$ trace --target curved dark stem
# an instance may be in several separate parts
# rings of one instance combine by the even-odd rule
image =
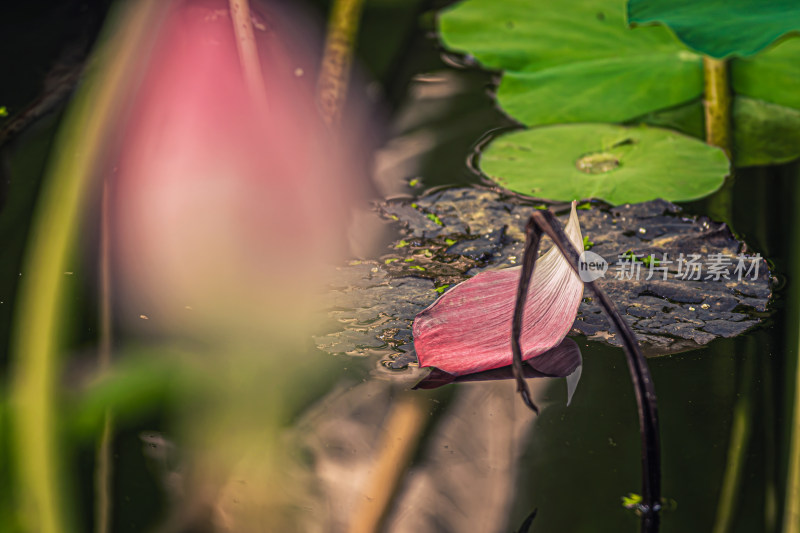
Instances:
[[[529,533],[531,525],[536,517],[539,508],[535,509],[529,514],[521,525],[517,533]]]
[[[604,309],[622,341],[634,387],[638,408],[642,446],[642,502],[640,509],[642,516],[642,532],[647,533],[656,533],[659,528],[659,512],[661,508],[661,499],[660,442],[656,396],[653,382],[645,359],[639,348],[635,335],[606,293],[594,282],[587,282],[595,294],[598,302]],[[529,262],[535,261],[536,250],[542,233],[549,235],[577,274],[580,254],[572,244],[555,215],[549,211],[535,211],[531,216],[526,229],[528,240],[523,261],[523,270],[514,318],[513,340],[515,373],[517,370],[517,363],[522,316],[521,312],[527,292],[528,281],[533,272],[533,265],[525,273]],[[518,377],[518,390],[522,392],[519,385],[520,378]],[[522,289],[522,283],[525,282],[524,293]],[[521,356],[518,366],[521,370]]]
[[[512,324],[512,349],[513,357],[512,362],[513,372],[517,385],[517,389],[526,405],[538,415],[538,409],[530,396],[530,391],[524,378],[523,363],[521,348],[521,335],[524,309],[530,283],[533,273],[542,231],[538,226],[529,222],[526,228],[526,241],[520,280],[518,287]]]

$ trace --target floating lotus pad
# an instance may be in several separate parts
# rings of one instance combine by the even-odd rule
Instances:
[[[628,21],[635,24],[661,23],[671,28],[682,42],[701,53],[718,58],[754,55],[788,32],[800,31],[800,5],[794,0],[783,0],[768,2],[761,0],[628,0]]]
[[[684,45],[666,26],[627,27],[624,4],[615,0],[567,0],[555,3],[533,2],[526,0],[466,0],[442,11],[438,20],[442,43],[451,50],[475,57],[484,68],[502,70],[504,75],[497,91],[497,103],[508,115],[527,126],[568,123],[640,121],[655,113],[669,114],[702,97],[703,81],[701,56]],[[795,28],[798,10],[794,3],[767,4],[760,2],[737,0],[723,4],[727,13],[747,13],[746,28],[729,33],[719,50],[707,49],[713,55],[761,53],[750,57],[735,58],[730,62],[731,84],[737,100],[741,96],[800,110],[800,38],[789,38],[774,44],[775,37]],[[750,143],[750,137],[757,132],[760,138],[796,138],[799,134],[792,113],[773,108],[757,110],[761,118],[769,114],[769,120],[748,121],[744,132],[735,131],[737,165],[765,164],[788,161],[800,155],[798,146],[784,141],[779,149],[762,142]],[[661,20],[646,9],[651,0],[631,3],[631,21],[641,23]],[[676,10],[719,10],[722,0],[701,3],[682,1]],[[714,22],[722,26],[743,23],[727,15]],[[705,50],[701,45],[681,34],[690,45]],[[739,106],[739,110],[754,111],[754,106]],[[744,123],[734,120],[736,131]],[[755,13],[758,31],[751,18]],[[686,16],[700,16],[696,11]]]
[[[389,257],[401,258],[388,266],[425,264],[425,270],[387,268],[384,255],[376,261],[360,261],[337,269],[328,303],[333,330],[316,338],[319,348],[330,353],[359,355],[396,353],[391,367],[399,368],[416,361],[411,337],[412,319],[441,295],[437,287],[450,291],[456,284],[484,270],[517,266],[522,255],[525,225],[532,208],[529,202],[491,190],[472,188],[438,190],[415,200],[391,200],[378,207],[385,217],[401,224],[403,241],[411,245],[386,250]],[[659,200],[607,209],[597,205],[578,212],[583,232],[595,245],[590,249],[611,263],[601,283],[644,345],[645,353],[652,355],[677,352],[706,344],[717,337],[733,337],[755,326],[764,317],[771,294],[770,271],[762,258],[757,279],[746,278],[685,280],[676,279],[676,267],[673,263],[667,280],[645,280],[647,268],[643,265],[640,281],[615,279],[617,257],[629,250],[640,257],[652,253],[660,260],[666,253],[672,261],[682,254],[700,254],[706,261],[710,254],[721,254],[732,261],[731,272],[744,243],[736,240],[725,224],[681,214],[678,206]],[[574,330],[594,340],[620,345],[601,307],[589,295],[581,302]],[[444,225],[428,226],[425,212],[435,213]],[[418,253],[422,248],[434,250],[431,258]],[[408,264],[402,258],[419,258]],[[477,259],[465,260],[464,252]],[[454,272],[453,265],[460,265],[460,273]],[[418,208],[406,209],[413,203]]]
[[[569,122],[620,122],[655,110],[678,105],[702,94],[702,69],[700,56],[686,49],[667,28],[659,27],[627,28],[623,3],[616,0],[567,0],[549,3],[524,0],[468,0],[440,13],[441,40],[450,49],[472,55],[486,68],[505,70],[497,96],[500,106],[511,116],[529,126]]]
[[[500,185],[520,194],[559,201],[597,197],[613,204],[642,202],[660,198],[672,201],[688,201],[706,196],[721,186],[729,170],[729,163],[722,150],[707,145],[698,140],[663,129],[643,126],[628,127],[600,124],[578,124],[551,126],[510,133],[497,138],[485,149],[480,158],[481,170]]]

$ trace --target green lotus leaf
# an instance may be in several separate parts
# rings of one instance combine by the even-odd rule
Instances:
[[[443,43],[450,49],[472,55],[486,68],[505,70],[497,95],[500,106],[511,116],[529,126],[565,122],[624,121],[655,110],[674,106],[698,97],[702,92],[702,66],[700,56],[689,51],[664,27],[627,28],[625,21],[623,4],[616,0],[565,0],[558,2],[533,2],[529,0],[467,0],[439,14],[440,30]]]
[[[704,111],[701,98],[677,106],[649,113],[636,118],[628,122],[628,124],[644,124],[657,127],[670,129],[704,141],[705,132],[704,125]]]
[[[800,157],[800,110],[738,95],[733,104],[732,114],[735,126],[734,133],[734,162],[737,167],[785,163]],[[635,119],[630,123],[669,128],[702,140],[704,135],[702,104],[699,100],[673,108],[657,111]]]
[[[754,58],[746,59],[738,59],[731,62],[731,82],[735,93],[753,98],[780,105],[800,109],[800,45],[800,39],[790,38]]]
[[[698,92],[686,89],[702,85],[702,71],[698,68],[697,57],[689,53],[677,59],[673,53],[653,53],[644,55],[605,59],[601,61],[579,62],[535,72],[506,72],[497,93],[498,102],[507,113],[526,125],[539,125],[576,122],[621,122],[656,109],[676,105],[696,97]],[[665,79],[682,81],[677,83],[665,83]],[[655,70],[659,76],[652,75]]]
[[[752,56],[789,32],[800,31],[800,4],[794,0],[778,0],[767,2],[760,0],[627,0],[628,21],[633,24],[661,23],[672,29],[680,40],[693,49],[703,54],[718,58],[733,56]]]
[[[514,132],[498,137],[486,148],[480,158],[480,168],[488,176],[502,186],[521,194],[559,201],[597,197],[613,204],[644,202],[658,198],[674,201],[688,201],[706,196],[721,186],[729,170],[729,163],[723,151],[695,139],[664,129],[642,126],[627,127],[603,124],[574,124],[543,127]]]
[[[800,157],[800,110],[739,96],[734,102],[733,119],[736,125],[734,132],[734,159],[737,167],[783,163]]]

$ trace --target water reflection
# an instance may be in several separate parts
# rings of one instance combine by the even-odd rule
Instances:
[[[567,386],[567,406],[571,401],[581,375],[582,362],[580,348],[572,339],[565,338],[559,345],[543,353],[528,360],[523,363],[524,374],[526,378],[557,377],[566,378]],[[504,367],[465,375],[455,376],[436,368],[432,368],[429,374],[414,387],[417,389],[434,389],[455,382],[475,382],[509,380],[514,379],[513,366],[509,365]]]
[[[409,391],[395,380],[372,379],[348,389],[339,389],[325,398],[301,424],[303,439],[313,457],[313,468],[326,512],[330,512],[329,531],[376,531],[382,515],[383,532],[426,532],[505,531],[514,502],[519,472],[518,463],[535,431],[535,418],[520,401],[513,385],[500,369],[490,381],[457,384],[455,388]],[[542,373],[531,369],[530,373],[540,378],[529,380],[535,400],[546,413],[550,405],[563,404],[561,379],[542,378]],[[572,340],[559,352],[557,348],[548,370],[571,367],[573,376],[579,368],[579,350]],[[374,501],[383,499],[387,492],[395,495],[380,510],[371,509]],[[412,369],[406,376],[406,384],[418,380],[423,371]],[[365,525],[364,513],[376,517],[372,530]],[[403,464],[385,465],[392,457]],[[375,371],[382,375],[389,371],[381,369]],[[393,447],[405,450],[398,453]]]

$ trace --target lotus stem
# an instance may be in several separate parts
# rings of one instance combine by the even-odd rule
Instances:
[[[21,488],[18,494],[19,509],[26,521],[26,530],[44,533],[68,533],[75,530],[70,492],[63,490],[65,463],[57,427],[60,414],[57,401],[60,373],[59,359],[66,313],[62,313],[67,294],[64,274],[78,234],[79,224],[89,198],[94,170],[91,165],[104,151],[111,125],[106,117],[112,116],[122,103],[126,87],[131,85],[130,67],[142,53],[140,44],[152,30],[156,14],[164,10],[161,3],[149,0],[136,4],[127,14],[127,25],[106,43],[102,66],[90,69],[89,76],[73,103],[58,138],[59,149],[48,169],[48,178],[40,195],[24,261],[25,276],[21,278],[11,344],[12,372],[11,382],[14,449]]]
[[[113,441],[113,415],[111,409],[107,409],[104,416],[102,432],[98,445],[96,457],[95,496],[95,532],[100,533],[107,533],[111,531],[112,501],[112,485],[113,465],[112,461]]]
[[[526,228],[526,241],[523,258],[523,263],[517,293],[512,324],[512,351],[513,357],[512,364],[513,372],[517,385],[517,389],[526,405],[538,415],[539,411],[531,397],[529,388],[524,378],[524,373],[521,346],[521,335],[525,304],[537,257],[542,231],[538,225],[529,223]]]
[[[725,153],[729,160],[733,161],[732,124],[732,97],[730,88],[728,62],[724,60],[703,56],[704,82],[704,103],[706,140],[707,144],[721,148]],[[713,218],[731,223],[733,218],[732,203],[732,188],[734,176],[730,175],[723,185],[709,200],[709,208],[710,214]]]
[[[602,306],[622,341],[637,400],[642,448],[642,503],[639,508],[642,518],[642,532],[647,533],[657,533],[660,525],[661,493],[660,442],[656,395],[653,382],[645,359],[639,348],[635,335],[606,293],[594,282],[585,282],[595,293],[598,303]],[[577,274],[580,254],[572,244],[555,215],[549,211],[534,211],[526,227],[527,238],[522,272],[512,327],[512,339],[513,363],[519,390],[527,406],[534,409],[521,373],[521,362],[520,335],[524,302],[527,296],[527,281],[532,277],[541,233],[547,234],[551,238]]]
[[[318,104],[323,121],[330,127],[337,125],[340,121],[347,94],[354,46],[358,30],[363,0],[334,0],[329,22],[322,62],[318,83]]]
[[[742,481],[742,475],[747,455],[748,446],[752,432],[751,421],[753,406],[752,380],[755,369],[755,358],[749,349],[741,368],[736,402],[733,409],[733,421],[731,429],[726,465],[713,533],[727,533],[733,530],[737,501]]]
[[[229,6],[241,68],[251,98],[259,111],[265,112],[267,107],[266,90],[254,34],[248,0],[229,0]]]
[[[393,406],[388,416],[381,437],[381,443],[377,449],[381,451],[377,459],[365,492],[366,497],[355,514],[353,523],[349,529],[349,533],[368,533],[380,530],[380,524],[388,509],[392,497],[398,486],[405,468],[413,453],[417,449],[428,415],[425,406],[417,396],[403,392]]]
[[[724,150],[730,160],[732,157],[732,132],[731,105],[732,100],[729,82],[728,64],[726,60],[703,56],[704,84],[704,102],[706,141],[709,145],[718,147]]]
[[[792,417],[790,423],[790,439],[787,476],[784,494],[783,533],[800,533],[800,362],[796,358],[787,364],[787,376],[794,372],[794,391],[791,400]],[[800,343],[800,339],[796,333],[798,320],[800,316],[795,303],[790,322],[791,340],[796,348]],[[797,303],[798,289],[797,285],[792,285],[792,290],[789,296],[792,300]],[[796,250],[793,254],[793,259],[797,260],[798,253]],[[795,216],[795,227],[800,216]]]
[[[789,442],[788,465],[785,481],[784,500],[781,533],[800,533],[800,359],[795,355],[787,357],[784,367],[784,374],[787,378],[787,383],[794,384],[787,387],[786,399],[792,416],[788,421]],[[793,283],[788,286],[787,301],[794,304],[788,307],[789,315],[787,322],[787,337],[785,342],[787,346],[800,347],[800,337],[798,325],[800,321],[800,285]],[[797,242],[800,223],[800,211],[793,209],[791,221],[794,230],[791,236],[793,242]],[[800,251],[796,246],[791,248],[790,260],[792,265],[798,265],[800,260]],[[800,197],[800,189],[796,184],[794,188],[795,199],[794,206]],[[797,271],[797,266],[793,266],[793,273]]]
[[[800,533],[800,386],[796,386],[793,401],[793,409],[794,413],[792,421],[790,450],[789,455],[789,464],[785,494],[785,508],[783,520],[783,533]],[[800,364],[796,364],[795,383],[800,383]]]
[[[98,371],[102,373],[107,372],[111,364],[112,335],[111,326],[111,280],[110,247],[109,185],[106,180],[103,184],[100,227],[101,234],[99,256],[100,288],[99,307],[100,313],[98,362]],[[95,495],[95,532],[100,533],[110,532],[111,516],[112,471],[113,419],[111,409],[107,409],[104,417],[102,434],[98,444],[96,460]]]
[[[68,98],[80,80],[85,68],[85,60],[75,63],[70,62],[66,65],[59,63],[54,66],[44,80],[57,79],[55,83],[49,84],[45,81],[45,86],[42,92],[29,106],[12,116],[7,124],[0,129],[0,148],[24,131],[37,120],[53,110]],[[53,74],[56,72],[64,72],[56,78]],[[66,66],[66,72],[62,71]]]

